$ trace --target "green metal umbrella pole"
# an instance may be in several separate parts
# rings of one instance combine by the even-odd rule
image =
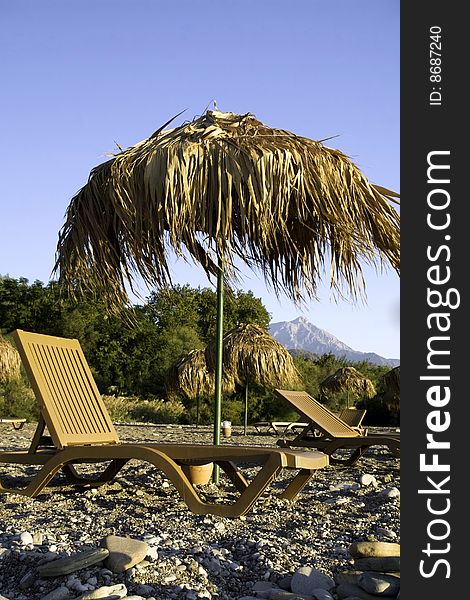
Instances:
[[[224,294],[224,276],[223,263],[219,256],[218,265],[219,269],[217,277],[217,312],[216,335],[216,357],[215,380],[214,411],[214,421],[213,442],[216,446],[220,444],[221,418],[222,392],[223,353],[223,316]],[[219,467],[215,464],[213,474],[213,482],[217,484],[219,481]]]

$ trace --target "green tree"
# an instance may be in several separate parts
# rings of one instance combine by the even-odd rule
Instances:
[[[182,325],[194,329],[202,343],[206,345],[215,338],[217,307],[217,297],[216,292],[209,288],[192,288],[188,285],[182,286],[177,285],[171,288],[163,288],[151,294],[144,308],[149,318],[157,327],[160,331],[176,329]],[[271,317],[260,299],[255,297],[251,291],[245,292],[239,290],[232,293],[226,294],[224,309],[224,331],[226,332],[243,323],[254,323],[267,328]]]

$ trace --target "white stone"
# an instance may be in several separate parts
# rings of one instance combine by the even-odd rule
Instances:
[[[362,473],[359,479],[360,484],[364,487],[369,486],[377,486],[377,481],[374,475],[365,473]]]
[[[31,533],[27,531],[20,533],[20,541],[23,546],[30,545],[28,544],[33,544],[33,537]]]

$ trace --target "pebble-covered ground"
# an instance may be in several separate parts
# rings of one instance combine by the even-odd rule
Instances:
[[[254,583],[262,581],[280,583],[301,567],[313,567],[331,576],[351,568],[353,562],[348,550],[351,543],[361,541],[399,542],[399,460],[391,456],[386,448],[373,448],[353,467],[330,467],[320,470],[293,504],[266,493],[246,516],[234,519],[195,515],[189,511],[174,489],[159,471],[145,463],[130,461],[111,484],[79,492],[70,487],[59,491],[48,488],[36,499],[9,494],[0,494],[0,596],[12,600],[104,597],[92,591],[123,583],[111,597],[122,597],[195,600],[201,598],[228,600],[252,595]],[[105,537],[110,535],[128,537],[146,542],[149,548],[145,559],[123,573],[114,573],[100,563],[70,574],[56,577],[40,577],[37,566],[56,557],[99,547]],[[134,425],[119,425],[117,429],[122,442],[144,442],[211,443],[212,433],[209,427]],[[34,431],[34,424],[28,424],[18,431],[7,425],[0,425],[0,448],[9,449],[28,446]],[[275,446],[276,437],[258,434],[250,427],[246,438],[238,427],[222,443]],[[202,488],[209,498],[232,493],[221,478],[221,487],[211,483]],[[22,472],[15,466],[0,465],[0,477],[8,483],[8,476]]]

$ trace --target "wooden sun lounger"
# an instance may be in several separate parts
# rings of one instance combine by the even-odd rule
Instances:
[[[352,465],[372,446],[387,446],[394,456],[400,456],[400,434],[385,434],[363,435],[343,421],[336,415],[314,399],[306,392],[302,392],[276,389],[275,393],[288,402],[300,414],[301,418],[306,420],[310,423],[292,440],[281,439],[277,441],[278,446],[285,448],[292,447],[305,447],[318,449],[327,454],[332,464]],[[351,449],[351,453],[346,459],[333,456],[339,449]]]
[[[13,428],[17,430],[21,429],[26,421],[26,419],[13,417],[2,417],[4,418],[0,418],[0,424],[4,423],[6,424],[10,424],[14,427]]]
[[[306,427],[308,423],[297,422],[287,421],[260,421],[253,424],[256,430],[260,434],[271,434],[275,436],[284,435],[291,431],[296,432]]]
[[[341,410],[338,416],[345,423],[363,435],[367,435],[367,430],[362,426],[362,422],[364,418],[367,411],[366,409],[346,408]]]
[[[327,466],[329,458],[322,453],[244,446],[188,444],[122,444],[97,388],[78,341],[16,330],[13,335],[40,407],[41,416],[29,449],[15,452],[0,452],[0,464],[38,465],[39,470],[24,488],[8,487],[0,480],[0,492],[10,492],[36,497],[59,471],[65,475],[67,484],[95,486],[111,481],[127,462],[133,459],[147,461],[163,471],[179,493],[181,498],[194,513],[235,517],[245,514],[283,469],[296,470],[295,474],[280,496],[292,501],[311,479],[317,469]],[[181,464],[205,464],[211,462],[218,464],[240,495],[233,504],[206,503],[183,472]],[[81,464],[104,463],[110,463],[92,479],[79,473],[75,466]],[[251,481],[247,481],[238,469],[238,465],[261,466]]]

